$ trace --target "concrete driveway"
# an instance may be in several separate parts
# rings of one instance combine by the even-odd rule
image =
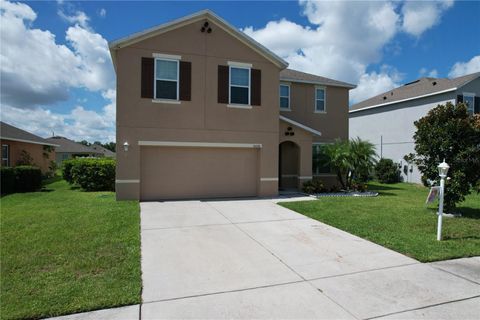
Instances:
[[[480,269],[480,258],[471,258],[464,268],[454,268],[447,264],[423,264],[405,256],[316,221],[277,205],[274,200],[234,200],[226,201],[141,202],[141,215],[143,298],[140,315],[142,319],[175,318],[218,318],[347,319],[395,318],[474,319],[480,314],[480,286],[478,276]]]

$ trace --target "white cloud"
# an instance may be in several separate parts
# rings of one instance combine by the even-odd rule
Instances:
[[[90,19],[89,18],[84,12],[80,11],[75,12],[73,15],[69,15],[65,14],[62,10],[58,10],[58,15],[64,20],[71,24],[77,24],[81,26],[83,28],[89,28],[89,27],[88,23]]]
[[[111,97],[110,103],[103,107],[101,112],[86,109],[84,106],[77,106],[68,113],[64,114],[54,112],[49,109],[42,107],[36,107],[32,109],[22,109],[13,107],[6,105],[2,105],[1,112],[1,117],[3,121],[38,135],[44,137],[51,137],[53,134],[63,136],[77,141],[81,140],[106,142],[115,141],[115,91],[111,91],[103,97]]]
[[[101,18],[106,17],[107,12],[105,8],[101,8],[98,13]]]
[[[406,32],[418,37],[427,30],[439,23],[441,18],[442,13],[453,5],[453,0],[446,0],[442,1],[407,1],[402,7],[403,20],[402,23],[402,29]]]
[[[367,98],[381,88],[391,89],[391,86],[397,83],[396,77],[383,70],[379,72],[367,72],[367,68],[371,65],[380,62],[384,51],[388,49],[389,44],[397,53],[402,50],[392,41],[397,34],[403,31],[413,33],[418,36],[423,32],[438,22],[442,13],[452,4],[448,1],[428,3],[420,8],[425,12],[429,12],[426,8],[434,7],[435,19],[430,19],[421,26],[412,19],[413,6],[410,2],[404,3],[392,1],[322,1],[300,0],[303,12],[312,26],[308,27],[283,19],[268,22],[263,28],[257,29],[248,26],[243,30],[249,35],[288,61],[291,68],[353,83],[359,83],[358,88],[351,91],[352,101],[359,101],[362,97]],[[367,85],[371,85],[370,95]]]
[[[358,82],[357,88],[351,91],[350,96],[352,102],[359,102],[374,96],[398,87],[403,76],[393,69],[384,66],[379,74],[376,72],[366,73],[361,76]]]
[[[480,72],[480,55],[477,55],[467,62],[458,62],[454,64],[449,73],[448,76],[452,78],[461,76],[477,72]]]
[[[2,24],[0,35],[0,41],[2,45],[0,51],[0,75],[2,79],[0,86],[0,95],[2,103],[21,108],[30,108],[41,105],[47,105],[68,99],[70,88],[85,88],[92,91],[104,91],[115,87],[115,79],[107,42],[102,36],[77,24],[68,28],[66,35],[68,46],[56,43],[55,35],[49,31],[32,28],[31,23],[36,19],[36,15],[30,7],[22,3],[13,3],[1,0],[0,4]]]
[[[438,76],[438,71],[435,69],[429,70],[426,68],[421,68],[419,71],[419,76],[422,77],[426,77],[437,78]]]
[[[115,117],[115,78],[107,41],[88,27],[88,18],[82,11],[73,16],[65,16],[73,26],[68,27],[65,37],[67,45],[57,44],[55,35],[49,31],[31,27],[37,16],[29,5],[0,0],[0,10],[2,25],[0,32],[0,76],[2,80],[0,84],[1,114],[2,120],[43,136],[51,135],[51,131],[76,139],[81,138],[104,141],[114,139]],[[71,88],[81,88],[101,94],[109,103],[96,113],[91,107],[77,106],[70,113],[62,114],[51,111],[54,104],[68,99]]]

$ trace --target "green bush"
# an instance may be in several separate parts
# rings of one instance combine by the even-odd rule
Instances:
[[[314,179],[305,182],[302,186],[302,190],[304,193],[311,194],[326,192],[326,187],[325,189],[324,185],[321,180],[317,178],[312,178]]]
[[[15,191],[15,169],[12,167],[1,167],[0,169],[1,189],[1,194],[7,194],[14,193]]]
[[[103,159],[95,158],[78,158],[73,160],[70,160],[67,167],[71,164],[71,168],[68,168],[69,179],[71,179],[71,184],[77,184],[86,191],[115,191],[115,169],[116,163],[114,159],[102,158]],[[64,178],[65,176],[65,166],[64,168]]]
[[[40,168],[32,166],[18,166],[14,168],[15,170],[15,192],[32,192],[41,189],[42,185],[42,173]]]
[[[71,184],[73,184],[74,183],[72,173],[72,169],[76,159],[70,159],[68,160],[64,160],[62,163],[62,176],[64,180]]]
[[[377,178],[379,182],[384,183],[395,183],[400,181],[400,174],[398,166],[399,165],[395,163],[390,159],[381,158],[378,162],[375,167],[375,173]]]
[[[42,175],[41,171],[38,167],[30,166],[19,166],[15,167],[1,167],[1,194],[8,194],[18,192],[33,192],[41,189],[42,183]]]

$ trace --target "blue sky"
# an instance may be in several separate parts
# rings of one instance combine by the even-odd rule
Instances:
[[[287,60],[293,68],[357,84],[359,88],[351,92],[351,103],[357,102],[422,76],[453,77],[480,70],[480,1],[468,1],[404,2],[400,1],[352,2],[273,1],[215,2],[157,2],[105,1],[74,2],[60,1],[10,2],[1,0],[2,24],[2,66],[2,120],[13,124],[43,136],[49,136],[53,132],[77,139],[108,141],[114,139],[115,94],[114,75],[107,47],[107,42],[203,9],[210,9]]]

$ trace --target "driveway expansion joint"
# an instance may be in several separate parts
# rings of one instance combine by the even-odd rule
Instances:
[[[363,319],[364,320],[381,319],[382,317],[386,317],[391,315],[400,314],[413,311],[426,309],[443,305],[446,305],[463,301],[466,301],[480,297],[480,295],[475,295],[477,296],[473,296],[465,298],[448,301],[429,305],[416,308],[408,309],[396,312],[386,313],[388,314],[383,314],[378,316],[370,317]]]

